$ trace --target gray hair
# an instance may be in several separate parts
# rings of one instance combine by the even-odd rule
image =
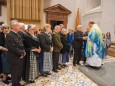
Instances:
[[[34,28],[36,28],[36,25],[33,24],[29,24],[27,30]]]
[[[66,32],[67,34],[67,29],[62,29],[61,33],[65,35]]]
[[[60,24],[60,26],[65,26],[62,24]]]
[[[54,30],[55,30],[60,27],[60,25],[56,25],[54,28]]]
[[[11,22],[11,26],[13,25],[17,25],[15,24],[19,21],[17,20],[12,20]]]
[[[21,28],[22,27],[26,25],[23,23],[19,23],[19,27]]]
[[[83,27],[82,26],[82,25],[78,25],[77,28]]]
[[[9,28],[10,27],[6,24],[2,24],[1,29],[2,30],[7,28],[8,30]]]
[[[45,32],[47,28],[47,27],[51,27],[51,25],[50,24],[46,24],[43,29],[44,29]]]

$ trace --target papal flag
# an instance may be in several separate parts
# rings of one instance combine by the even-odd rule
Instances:
[[[82,24],[80,22],[80,11],[78,7],[77,14],[75,24],[75,29],[78,25]]]

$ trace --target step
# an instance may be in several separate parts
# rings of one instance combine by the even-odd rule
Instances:
[[[111,56],[115,57],[115,48],[111,47],[108,49],[108,50],[107,54]]]

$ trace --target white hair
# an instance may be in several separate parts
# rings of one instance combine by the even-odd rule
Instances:
[[[17,25],[15,24],[19,21],[17,20],[12,20],[11,22],[11,26],[13,25]]]
[[[82,25],[78,25],[77,28],[83,27],[82,26]]]
[[[27,29],[30,30],[28,29],[36,28],[36,25],[34,24],[29,24]]]
[[[67,33],[67,29],[62,29],[61,33],[63,34]]]
[[[20,28],[24,26],[26,25],[23,23],[19,23]]]
[[[55,31],[57,28],[60,28],[60,25],[56,25],[54,28]]]
[[[6,28],[8,28],[10,27],[6,24],[2,24],[1,28],[2,30]]]

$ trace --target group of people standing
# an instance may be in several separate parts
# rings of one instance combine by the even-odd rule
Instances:
[[[73,34],[74,33],[68,34],[66,28],[65,30],[63,24],[57,25],[54,27],[54,31],[51,30],[51,26],[50,24],[46,24],[43,29],[37,29],[36,25],[32,24],[29,24],[27,28],[27,30],[25,30],[25,25],[24,23],[20,23],[16,20],[12,20],[11,23],[10,28],[10,32],[8,26],[3,24],[2,26],[2,30],[0,33],[0,56],[0,77],[5,84],[9,84],[9,78],[10,78],[12,82],[12,86],[22,86],[20,83],[21,79],[26,82],[29,83],[34,83],[35,79],[36,79],[41,75],[45,77],[46,77],[49,75],[51,75],[51,71],[55,72],[56,73],[63,68],[67,67],[67,64],[65,63],[69,62],[70,45],[72,44],[72,40],[70,40],[69,35]],[[8,76],[8,74],[11,74],[11,77]],[[5,76],[5,80],[4,78]]]
[[[0,32],[0,78],[2,78],[3,82],[7,84],[9,84],[9,80],[10,78],[12,82],[12,86],[22,86],[20,83],[21,79],[26,82],[28,83],[32,83],[41,75],[45,77],[49,75],[51,75],[51,71],[55,72],[56,73],[63,68],[64,68],[68,67],[67,63],[69,62],[69,58],[73,55],[73,66],[80,65],[80,62],[83,56],[85,64],[87,60],[87,63],[91,66],[101,67],[102,61],[105,57],[104,52],[105,54],[104,43],[102,38],[102,34],[100,28],[93,22],[89,22],[89,26],[86,31],[87,32],[83,33],[81,24],[80,26],[79,24],[75,30],[69,29],[67,32],[67,29],[65,29],[63,24],[57,25],[55,26],[53,31],[51,30],[51,26],[50,24],[46,24],[43,29],[39,29],[33,24],[29,24],[27,28],[27,30],[25,30],[25,25],[24,23],[20,23],[16,20],[12,20],[11,23],[10,28],[10,32],[8,26],[3,24],[2,27],[2,32]],[[9,75],[7,74],[11,74],[11,78],[7,76]]]

